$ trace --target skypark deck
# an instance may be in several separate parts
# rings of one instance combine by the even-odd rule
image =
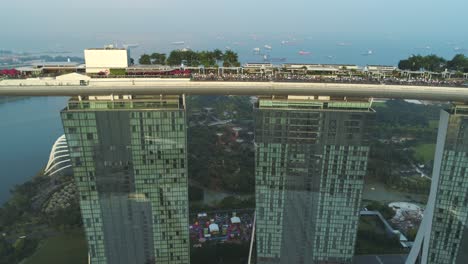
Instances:
[[[256,96],[265,95],[269,96],[280,95],[313,95],[359,97],[392,98],[429,100],[438,101],[451,101],[468,102],[468,88],[457,87],[402,85],[372,84],[299,82],[255,82],[215,81],[201,82],[188,79],[166,79],[146,78],[144,79],[119,79],[91,80],[84,85],[75,82],[53,83],[44,83],[36,82],[17,84],[0,81],[0,96],[55,96],[100,95],[118,94],[146,95],[169,94],[176,95],[180,94],[191,95],[241,95]]]

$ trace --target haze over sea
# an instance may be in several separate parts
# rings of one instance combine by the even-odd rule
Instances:
[[[269,54],[271,58],[286,58],[286,63],[323,63],[356,64],[362,66],[376,64],[397,65],[399,60],[414,54],[419,54],[423,55],[434,54],[450,59],[457,53],[468,53],[468,35],[451,34],[443,32],[437,35],[411,34],[376,33],[371,35],[362,33],[329,33],[297,34],[291,33],[276,34],[237,33],[229,34],[203,33],[180,34],[176,33],[127,33],[123,34],[113,33],[100,34],[96,36],[91,36],[87,34],[77,34],[64,38],[57,34],[51,33],[32,35],[11,35],[0,42],[0,49],[10,49],[15,51],[42,52],[49,51],[62,52],[66,51],[71,53],[58,55],[78,56],[83,57],[83,49],[88,48],[102,47],[107,44],[114,44],[120,47],[124,44],[140,44],[137,48],[132,49],[131,55],[137,62],[140,55],[144,53],[162,52],[167,53],[174,49],[189,48],[196,50],[204,50],[218,48],[222,50],[229,48],[237,52],[242,63],[251,62],[263,62],[263,55],[254,55],[253,48],[261,48],[261,54]],[[310,55],[299,55],[299,51],[310,52]],[[183,45],[175,45],[171,43],[184,41]],[[264,45],[271,46],[271,50],[266,49]]]
[[[229,1],[209,0],[185,1],[135,0],[131,1],[117,0],[83,0],[79,1],[55,0],[22,0],[18,1],[4,1],[0,18],[2,29],[0,48],[35,51],[54,50],[70,51],[74,54],[82,55],[82,49],[89,47],[101,47],[106,44],[141,44],[134,52],[134,59],[144,52],[167,52],[175,48],[189,47],[196,50],[230,47],[241,55],[241,62],[260,60],[250,56],[252,49],[266,45],[272,46],[272,57],[286,57],[288,62],[367,64],[397,64],[398,60],[409,55],[434,53],[448,58],[461,51],[466,52],[468,48],[468,36],[465,29],[466,12],[468,5],[466,0],[431,1],[423,0],[352,0],[317,1],[303,0],[276,1],[266,0],[245,0]],[[281,46],[281,41],[296,42],[294,46]],[[185,41],[185,46],[170,46],[175,41]],[[311,56],[298,56],[300,50],[311,52]],[[374,51],[372,56],[362,56],[370,50]]]

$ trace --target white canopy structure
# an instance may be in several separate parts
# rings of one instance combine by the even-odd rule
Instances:
[[[54,144],[50,153],[49,159],[44,171],[45,175],[51,176],[72,166],[68,149],[67,141],[64,134],[58,138]]]
[[[240,224],[241,222],[240,218],[236,216],[235,216],[230,219],[232,224]]]
[[[213,223],[209,225],[209,229],[210,233],[217,232],[219,232],[219,226],[217,224]]]

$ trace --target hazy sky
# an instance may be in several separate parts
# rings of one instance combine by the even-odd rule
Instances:
[[[226,1],[222,0],[169,1],[149,0],[3,0],[0,6],[2,30],[0,40],[0,48],[35,49],[60,49],[76,51],[88,46],[101,46],[107,43],[137,43],[141,45],[140,52],[155,48],[170,49],[170,42],[184,40],[197,48],[203,48],[207,46],[225,46],[239,42],[250,47],[250,40],[258,39],[268,41],[299,38],[306,39],[328,39],[330,43],[343,42],[358,42],[361,38],[366,43],[385,44],[388,40],[397,42],[404,45],[407,40],[414,48],[419,47],[448,45],[447,50],[468,47],[467,16],[468,0],[448,0],[444,1],[426,0],[339,0],[321,1],[291,0],[287,1],[247,0]],[[360,50],[379,47],[366,47],[364,43]]]

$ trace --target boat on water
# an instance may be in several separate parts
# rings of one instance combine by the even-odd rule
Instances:
[[[298,54],[303,56],[306,55],[311,55],[311,52],[307,51],[304,51],[302,50],[298,52]]]
[[[296,45],[296,41],[282,40],[281,43],[281,45],[285,45],[290,46]]]
[[[274,57],[269,60],[272,62],[286,62],[287,58],[283,57],[279,57],[279,58]]]
[[[269,45],[264,45],[264,48],[268,50],[271,50],[273,48]]]
[[[285,62],[286,60],[286,58],[284,57],[271,57],[267,54],[263,55],[263,58],[264,62]]]
[[[456,52],[462,52],[463,53],[468,51],[468,49],[460,47],[455,47],[452,49]]]
[[[253,40],[257,41],[259,38],[256,34],[250,34],[249,37]]]
[[[353,43],[345,42],[338,42],[337,45],[340,46],[351,46],[352,44]]]
[[[370,56],[374,54],[373,50],[369,50],[366,52],[361,54],[364,56]]]

